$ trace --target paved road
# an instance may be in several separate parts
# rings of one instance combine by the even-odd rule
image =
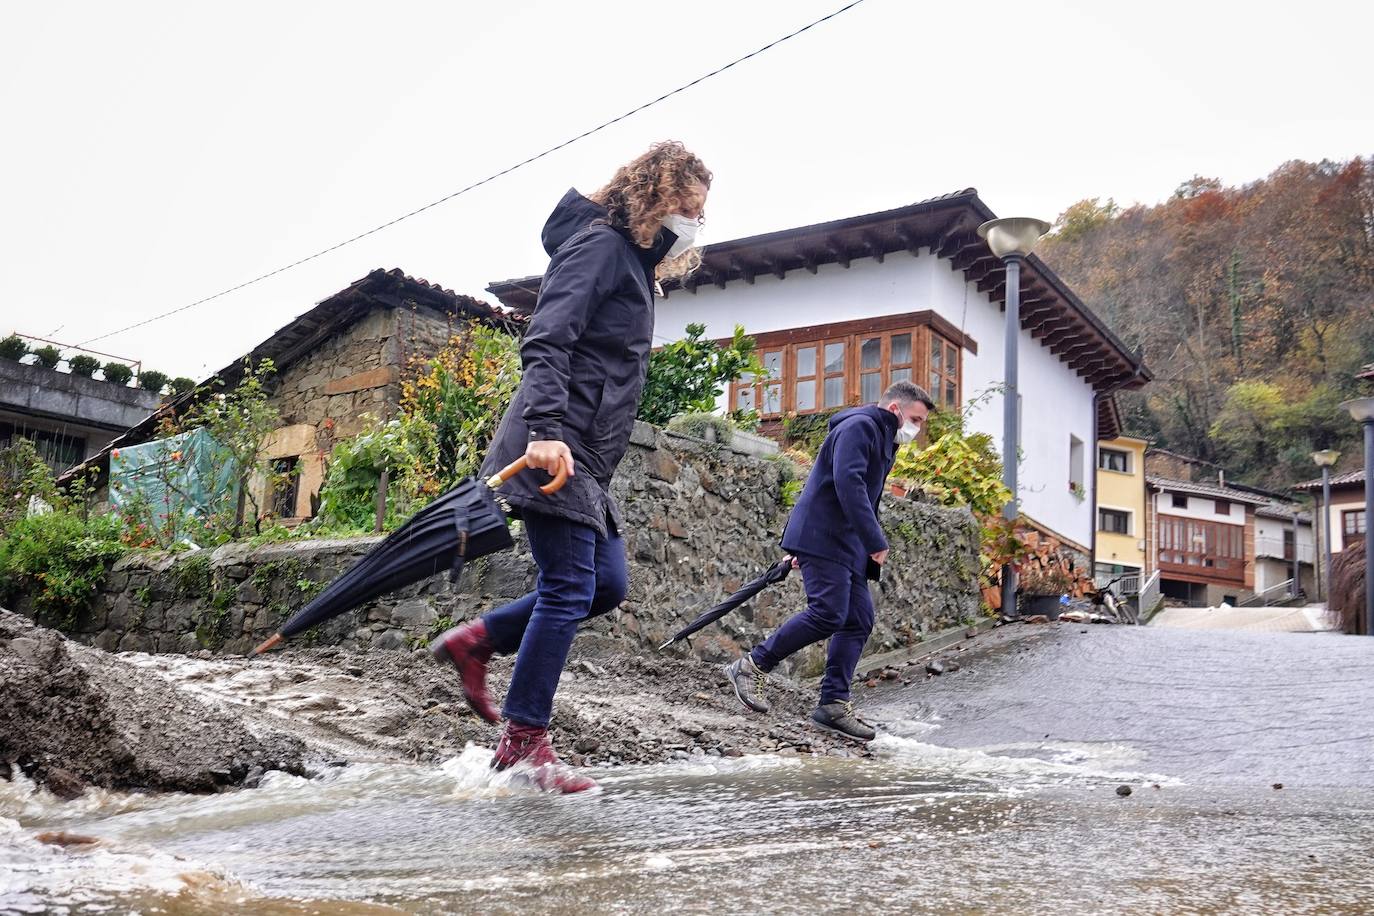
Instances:
[[[1301,607],[1166,608],[1155,615],[1150,622],[1150,627],[1195,630],[1227,630],[1257,632],[1328,632],[1334,628],[1326,615],[1324,606],[1318,604]]]
[[[962,670],[937,678],[888,683],[860,692],[861,709],[892,731],[939,745],[1050,758],[1076,748],[1133,758],[1133,768],[1177,777],[1195,784],[1300,785],[1374,788],[1374,639],[1330,633],[1253,632],[1121,626],[1021,625],[994,630],[981,648],[964,654]]]

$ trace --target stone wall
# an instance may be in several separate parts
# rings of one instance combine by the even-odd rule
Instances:
[[[626,519],[625,544],[630,563],[631,593],[621,608],[590,624],[592,630],[639,647],[656,646],[696,615],[780,558],[777,542],[788,512],[780,501],[786,465],[745,456],[719,446],[659,432],[641,423],[613,485]],[[90,611],[77,620],[76,638],[109,650],[246,652],[377,540],[364,538],[345,541],[290,542],[253,549],[239,543],[196,555],[133,555],[116,564]],[[882,519],[893,547],[885,578],[874,590],[879,620],[868,649],[879,652],[918,640],[921,635],[977,615],[978,528],[969,512],[887,498]],[[534,564],[521,543],[515,551],[473,561],[455,586],[439,575],[330,622],[295,641],[380,649],[401,649],[421,644],[442,628],[524,594],[533,582]],[[799,575],[795,575],[691,640],[690,651],[707,659],[722,659],[755,642],[804,604]],[[814,650],[796,662],[803,673],[819,672],[821,655]]]

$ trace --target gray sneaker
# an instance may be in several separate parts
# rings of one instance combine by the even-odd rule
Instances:
[[[851,701],[838,701],[818,706],[811,715],[812,722],[827,730],[861,741],[871,741],[877,734],[874,729],[862,721],[855,715]]]
[[[768,676],[756,666],[749,655],[745,654],[735,661],[724,667],[724,672],[734,690],[735,694],[742,704],[755,712],[768,713],[771,705],[762,697]]]

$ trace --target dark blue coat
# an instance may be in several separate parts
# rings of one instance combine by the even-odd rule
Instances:
[[[607,491],[614,472],[626,452],[647,372],[654,324],[654,270],[677,237],[663,229],[652,249],[639,248],[625,232],[606,224],[606,209],[571,189],[563,196],[544,226],[541,240],[551,257],[527,331],[521,343],[522,382],[496,433],[481,474],[489,476],[524,454],[530,440],[562,440],[571,448],[577,472],[558,493],[546,497],[536,488],[550,478],[540,470],[517,475],[501,489],[515,508],[554,515],[589,525],[605,535],[608,521],[620,528],[619,513]]]
[[[869,555],[889,548],[878,520],[878,505],[896,456],[895,436],[901,423],[894,413],[872,405],[842,411],[831,418],[828,433],[800,497],[789,518],[781,543],[785,550],[812,555],[842,563],[861,576],[865,574]]]

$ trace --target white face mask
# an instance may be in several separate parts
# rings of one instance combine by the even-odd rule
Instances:
[[[896,441],[898,445],[904,445],[913,441],[920,435],[921,425],[907,420],[896,433]]]
[[[676,236],[676,240],[666,254],[664,258],[673,258],[681,255],[693,247],[700,225],[696,219],[679,214],[671,214],[664,218],[662,225]]]

